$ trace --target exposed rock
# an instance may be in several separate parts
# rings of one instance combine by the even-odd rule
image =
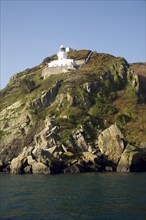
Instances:
[[[55,155],[53,154],[59,153],[60,149],[60,147],[56,146],[49,148],[48,151],[51,155]]]
[[[50,174],[50,168],[44,164],[40,162],[34,162],[32,165],[32,173],[37,174]]]
[[[68,92],[67,94],[67,100],[69,103],[68,107],[78,106],[76,105],[78,105],[80,101],[78,100],[77,96],[69,94]]]
[[[4,167],[4,164],[2,160],[0,160],[0,172],[2,172]]]
[[[113,171],[113,168],[109,166],[106,166],[105,169],[105,171]]]
[[[140,148],[146,148],[146,142],[141,142],[140,144]]]
[[[57,105],[57,109],[60,109],[63,105],[64,107],[64,104],[67,99],[66,94],[62,93],[59,93],[56,97],[56,98],[53,104],[55,105],[56,104]]]
[[[95,155],[90,152],[83,152],[83,159],[86,163],[90,161],[94,163],[95,163],[95,159],[97,158],[97,155]]]
[[[64,169],[64,173],[78,173],[85,172],[85,167],[82,165],[79,164],[75,164],[71,166]]]
[[[55,100],[56,97],[58,93],[59,88],[61,87],[62,81],[63,80],[59,80],[53,87],[46,92],[43,92],[41,96],[41,97],[35,99],[31,102],[29,104],[30,107],[38,109],[43,107],[47,107],[51,105]]]
[[[43,148],[49,148],[53,147],[57,145],[57,141],[59,140],[58,132],[60,129],[60,127],[54,124],[54,122],[52,118],[48,116],[45,121],[45,126],[43,130],[39,133],[35,135],[34,139],[35,139],[36,146]]]
[[[65,145],[63,145],[63,148],[64,152],[71,152],[73,155],[77,152],[76,145],[74,142],[74,138],[73,140],[70,136],[66,141]]]
[[[122,172],[137,171],[146,170],[146,148],[137,148],[131,145],[127,145],[125,151],[124,148],[123,136],[117,125],[113,125],[108,128],[101,133],[98,138],[98,145],[99,149],[93,151],[92,147],[88,145],[84,137],[85,133],[83,127],[74,132],[70,144],[72,144],[72,151],[68,151],[70,148],[66,145],[55,145],[51,148],[50,139],[45,138],[47,137],[43,135],[47,131],[49,135],[54,125],[54,123],[50,117],[46,119],[46,124],[44,129],[35,139],[36,146],[32,147],[25,147],[19,156],[15,158],[11,161],[10,168],[10,172],[15,174],[28,173],[33,173],[35,174],[40,173],[44,174],[65,172],[66,173],[78,173],[87,171],[90,172],[107,171],[111,171],[115,170],[117,165],[117,171]],[[53,129],[54,133],[52,131],[50,135],[58,133],[56,129]],[[76,153],[79,158],[76,158]],[[1,168],[3,165],[1,163]]]
[[[117,171],[120,172],[128,172],[130,171],[130,167],[132,163],[133,156],[138,153],[136,147],[135,147],[131,145],[127,145],[126,148],[123,153],[117,167]]]
[[[20,174],[24,173],[24,169],[27,165],[27,159],[19,156],[20,157],[14,158],[11,162],[10,169],[12,174]]]
[[[95,82],[89,82],[88,84],[88,82],[84,84],[83,84],[82,88],[83,87],[87,93],[94,93],[98,91],[99,89],[99,82],[97,81]]]
[[[14,103],[8,107],[4,109],[0,112],[0,116],[1,120],[5,117],[6,114],[8,118],[12,117],[13,113],[13,111],[14,111],[19,108],[22,104],[22,103],[20,100]]]
[[[31,174],[32,172],[32,167],[30,166],[26,166],[24,169],[24,173],[27,174]]]
[[[24,173],[24,169],[28,164],[27,158],[30,154],[31,156],[31,154],[33,147],[25,147],[22,152],[23,153],[19,154],[19,156],[15,158],[11,161],[10,168],[10,172],[14,174],[19,174]]]
[[[23,122],[22,120],[22,123],[19,128],[20,130],[25,129],[25,126],[26,128],[29,124],[31,120],[30,119],[29,115],[26,115],[26,119],[25,117]]]
[[[101,154],[99,155],[100,154],[96,152],[95,154],[94,154],[90,152],[83,152],[82,154],[84,155],[81,157],[82,161],[83,165],[84,164],[86,171],[91,172],[96,172],[104,170],[105,168],[106,161],[103,159]]]
[[[37,159],[37,161],[48,165],[48,167],[50,163],[53,158],[54,158],[53,155],[51,155],[47,149],[43,149],[40,147],[41,148],[35,147],[32,153],[33,153],[33,154],[35,158],[36,161]]]
[[[28,156],[27,157],[27,161],[28,165],[32,165],[35,161],[34,156],[33,158],[33,154]]]
[[[50,173],[50,168],[45,164],[39,161],[40,160],[44,157],[40,155],[35,155],[38,157],[34,157],[34,152],[33,147],[25,148],[27,147],[25,147],[20,155],[12,160],[10,166],[11,173],[16,174],[27,173],[31,173],[31,172],[35,174],[38,173],[46,174]],[[45,163],[48,160],[44,160]],[[45,159],[47,159],[46,157]]]
[[[146,171],[146,148],[138,148],[129,144],[128,144],[125,149],[118,164],[117,169],[118,172],[122,172],[139,171]]]
[[[130,69],[128,64],[124,59],[107,54],[80,50],[67,55],[76,60],[85,59],[84,65],[74,71],[69,70],[69,72],[51,76],[50,75],[68,71],[66,67],[55,68],[46,68],[46,62],[56,59],[55,56],[48,58],[40,65],[35,68],[26,70],[15,76],[5,88],[0,93],[1,100],[0,109],[0,171],[4,171],[14,173],[50,173],[69,172],[76,173],[84,171],[118,171],[122,172],[135,171],[146,171],[146,150],[144,127],[145,120],[144,115],[146,109],[145,100],[139,97],[145,97],[145,89],[141,90],[138,76]],[[115,124],[111,126],[110,125],[116,121],[123,129],[123,135],[120,130]],[[145,88],[145,80],[141,77],[143,88]],[[135,143],[135,146],[128,145],[128,143]],[[133,133],[133,130],[136,124],[136,129]],[[124,133],[127,139],[123,138]],[[103,130],[106,126],[107,130]],[[142,76],[145,77],[145,72]]]
[[[139,91],[139,80],[138,75],[134,73],[134,70],[133,72],[130,68],[127,73],[127,79],[130,84],[134,87],[137,92]]]
[[[88,163],[90,164],[85,164],[84,166],[86,171],[89,172],[98,172],[102,171],[102,169],[100,165],[98,164],[92,163],[94,164]]]
[[[29,133],[31,122],[31,117],[28,111],[25,107],[22,107],[22,103],[19,101],[4,109],[0,114],[0,125],[2,133],[1,137],[0,146],[0,158],[7,163],[8,160],[10,160],[18,155],[17,153],[19,153],[23,147],[23,139],[24,141],[26,137],[27,139],[27,134]]]
[[[122,134],[120,130],[117,126],[116,123],[105,130],[99,135],[98,140],[98,146],[102,154],[106,156],[108,160],[114,162],[112,163],[117,164],[120,159],[121,156],[124,150],[123,134]]]
[[[87,151],[88,151],[88,147],[89,147],[85,140],[84,134],[84,130],[82,126],[80,129],[75,132],[74,131],[72,135],[77,146],[76,148],[77,150],[82,152]]]

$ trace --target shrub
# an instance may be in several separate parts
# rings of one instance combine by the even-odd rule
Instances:
[[[130,117],[124,114],[119,113],[115,116],[115,120],[118,126],[119,125],[120,127],[124,127],[122,126],[127,123],[130,119]]]

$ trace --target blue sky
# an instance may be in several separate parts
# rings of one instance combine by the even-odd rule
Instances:
[[[124,57],[129,62],[144,62],[146,58],[146,44],[145,40],[146,36],[146,25],[145,21],[146,11],[145,0],[124,0],[120,1],[116,0],[90,1],[65,1],[21,0],[14,1],[12,0],[0,0],[1,6],[1,89],[7,84],[11,76],[16,73],[32,67],[41,63],[44,58],[57,53],[58,49],[61,44],[65,46],[70,46],[76,49],[90,49],[94,51],[108,53],[117,56]]]

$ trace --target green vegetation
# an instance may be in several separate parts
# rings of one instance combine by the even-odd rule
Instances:
[[[108,54],[94,52],[87,64],[83,65],[83,67],[72,72],[64,73],[53,75],[44,80],[42,77],[42,70],[46,62],[56,59],[56,54],[51,57],[46,57],[40,65],[17,74],[0,93],[0,98],[2,101],[0,104],[0,111],[11,105],[20,99],[24,105],[19,108],[15,111],[19,111],[26,108],[31,116],[32,123],[31,125],[34,130],[39,129],[34,127],[36,122],[40,123],[44,121],[47,115],[52,115],[57,125],[61,126],[61,130],[59,134],[61,140],[63,144],[71,135],[73,131],[77,129],[82,125],[89,136],[89,142],[93,142],[96,138],[98,128],[103,129],[115,122],[121,127],[128,141],[138,144],[143,141],[145,136],[144,125],[146,125],[146,119],[141,117],[146,113],[146,104],[144,103],[139,104],[139,95],[137,89],[133,84],[133,76],[131,71],[130,79],[127,80],[127,74],[129,66],[125,59],[121,58],[118,58]],[[29,107],[30,102],[37,98],[41,98],[42,94],[50,90],[60,79],[62,83],[55,98],[55,102],[51,103],[49,107],[35,108]],[[68,57],[76,60],[85,59],[91,51],[89,50],[82,50],[76,51],[69,52]],[[84,84],[90,84],[87,86],[96,87],[91,91],[86,89]],[[5,132],[1,130],[0,133],[0,137],[4,136]],[[97,82],[97,86],[93,85]]]
[[[123,125],[127,123],[130,119],[127,115],[119,113],[115,116],[115,120],[118,126],[122,128],[123,128]]]
[[[7,134],[6,133],[6,132],[2,130],[0,130],[0,139]]]
[[[80,50],[78,51],[72,51],[68,53],[68,58],[70,59],[81,60],[86,58],[90,52],[90,50]]]

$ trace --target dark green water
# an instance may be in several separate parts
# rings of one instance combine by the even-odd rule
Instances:
[[[41,220],[45,219],[52,220],[126,220],[146,220],[146,173],[130,173],[126,174],[112,173],[87,173],[83,174],[74,174],[48,175],[18,175],[0,174],[0,219],[17,220],[17,219],[24,220]]]

